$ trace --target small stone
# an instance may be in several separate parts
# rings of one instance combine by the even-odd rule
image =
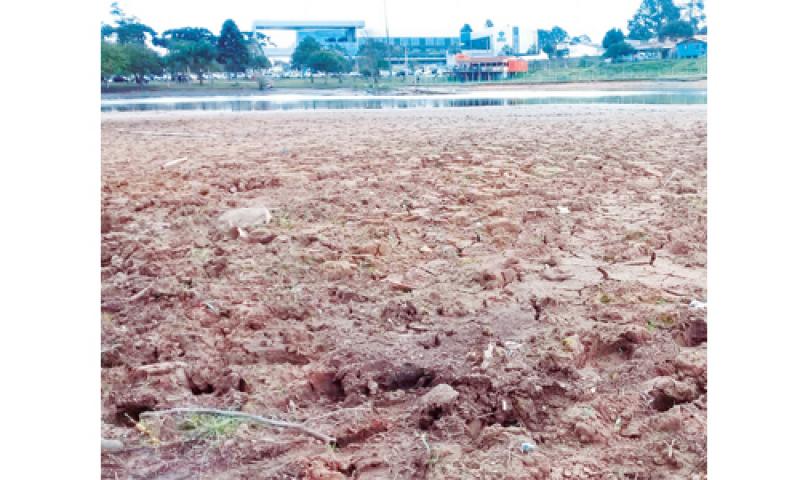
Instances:
[[[434,409],[440,409],[447,410],[452,406],[460,394],[448,384],[440,384],[433,388],[419,399],[419,405],[422,410],[428,411]]]
[[[374,380],[370,380],[367,385],[368,390],[370,395],[374,396],[375,395],[379,392],[379,386]]]

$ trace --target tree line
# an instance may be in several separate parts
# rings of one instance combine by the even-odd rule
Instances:
[[[311,80],[313,84],[313,73],[322,73],[338,75],[340,82],[342,73],[354,71],[355,67],[361,74],[372,79],[376,84],[382,70],[390,69],[389,57],[391,53],[386,44],[372,39],[367,39],[362,42],[355,58],[348,57],[344,51],[334,46],[332,47],[323,46],[312,37],[305,37],[297,46],[291,58],[292,68],[302,71],[308,70],[312,73]]]
[[[673,0],[643,0],[632,18],[628,22],[628,34],[627,39],[647,41],[656,38],[660,40],[669,39],[677,40],[691,37],[698,34],[706,34],[708,29],[705,25],[704,1],[694,1],[697,14],[691,16],[689,21],[681,19],[680,9],[674,4]],[[629,43],[621,30],[616,28],[607,31],[603,39],[602,45],[606,50],[603,57],[615,59],[636,53],[636,49]]]
[[[218,36],[205,28],[187,27],[167,30],[160,34],[134,16],[129,16],[114,2],[111,7],[113,24],[101,24],[101,77],[105,81],[117,75],[133,77],[138,84],[144,82],[147,75],[171,74],[179,80],[187,78],[186,73],[195,73],[201,84],[209,72],[223,71],[232,74],[245,72],[250,69],[262,69],[272,66],[260,49],[267,37],[259,32],[241,32],[233,20],[225,20]],[[681,12],[672,0],[643,0],[628,24],[628,36],[617,28],[610,29],[603,38],[604,57],[615,59],[635,53],[635,48],[625,40],[678,39],[706,33],[704,7],[704,1],[694,1],[695,13],[688,21],[681,19]],[[312,37],[305,37],[298,45],[291,58],[292,68],[311,72],[311,82],[316,72],[337,75],[341,82],[341,74],[355,70],[377,82],[381,71],[390,68],[391,46],[371,38],[361,42],[355,58],[348,56],[345,51],[335,46],[322,45]],[[537,44],[551,59],[566,56],[569,50],[558,47],[571,38],[562,27],[554,26],[551,30],[537,30]],[[167,55],[160,55],[148,45],[148,40],[153,46],[165,49]],[[571,39],[573,43],[581,41],[582,36]],[[533,47],[527,53],[535,53]]]
[[[635,53],[635,48],[625,40],[675,39],[688,38],[698,34],[707,34],[705,23],[704,2],[700,0],[694,2],[696,15],[691,16],[690,20],[682,20],[680,9],[675,5],[673,0],[642,0],[641,4],[628,23],[628,33],[627,38],[621,29],[614,28],[607,31],[602,42],[602,46],[605,50],[604,57],[614,59]],[[547,54],[551,58],[559,58],[568,54],[568,49],[560,49],[559,45],[571,38],[563,28],[555,25],[551,30],[541,29],[537,30],[537,38],[539,49]],[[532,47],[528,53],[536,53]]]
[[[176,78],[184,78],[183,74],[194,73],[201,83],[208,72],[222,71],[231,74],[242,73],[250,69],[269,68],[270,62],[261,52],[259,44],[266,37],[258,32],[243,34],[233,20],[225,20],[218,37],[205,28],[187,27],[167,30],[160,34],[134,16],[129,16],[114,2],[111,7],[113,24],[101,24],[101,77],[104,82],[117,75],[133,77],[137,83],[143,83],[148,75],[172,74]],[[161,56],[147,44],[149,40],[153,46],[166,49],[167,55]]]
[[[101,24],[101,77],[104,82],[117,75],[132,77],[138,83],[143,83],[148,75],[158,75],[169,73],[179,80],[186,79],[186,73],[194,73],[202,84],[207,73],[220,71],[232,74],[245,72],[249,69],[269,68],[272,64],[263,54],[261,48],[267,37],[259,32],[241,32],[233,20],[225,20],[218,37],[206,28],[188,27],[167,30],[159,34],[136,17],[127,15],[114,1],[111,7],[113,24]],[[370,39],[362,43],[355,58],[348,57],[342,49],[322,45],[312,37],[305,37],[296,48],[291,59],[293,68],[313,73],[323,73],[341,76],[357,67],[358,71],[377,82],[381,70],[389,68],[389,50],[385,44]],[[148,45],[148,41],[155,47],[165,48],[168,53],[162,56]]]

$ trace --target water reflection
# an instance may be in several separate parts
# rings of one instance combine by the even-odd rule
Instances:
[[[550,104],[707,104],[707,90],[681,90],[637,92],[626,91],[586,92],[505,92],[486,94],[492,92],[477,92],[473,94],[421,95],[411,96],[324,96],[282,95],[254,97],[199,97],[105,100],[101,102],[101,112],[193,110],[238,111],[302,110],[357,109],[399,109],[455,107],[499,106]]]

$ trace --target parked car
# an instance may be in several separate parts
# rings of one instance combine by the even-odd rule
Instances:
[[[112,82],[117,83],[126,83],[130,81],[127,78],[120,75],[116,75],[112,77]]]

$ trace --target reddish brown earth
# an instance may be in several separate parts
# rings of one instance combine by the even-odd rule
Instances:
[[[706,298],[706,111],[704,106],[535,106],[389,111],[104,115],[102,123],[102,436],[124,441],[123,451],[101,454],[104,479],[242,479],[373,479],[673,479],[706,478],[706,313],[688,304]],[[246,424],[215,438],[189,439],[177,429],[182,417],[151,418],[141,412],[186,406],[209,406],[299,422],[338,439],[336,448],[299,432]],[[216,228],[216,218],[233,208],[264,205],[272,211],[272,222],[241,238]],[[537,445],[532,452],[522,453],[523,441]]]

